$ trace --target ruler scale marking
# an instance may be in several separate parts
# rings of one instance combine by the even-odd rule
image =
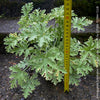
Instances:
[[[67,72],[68,73],[64,75],[64,92],[67,92],[65,91],[69,92],[69,72],[70,58],[70,41],[71,27],[71,11],[72,7],[71,9],[72,5],[72,0],[64,0],[64,63],[65,69]]]

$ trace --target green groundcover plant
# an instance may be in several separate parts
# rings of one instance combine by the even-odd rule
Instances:
[[[35,9],[33,12],[33,4],[31,3],[26,3],[22,8],[22,15],[18,23],[20,26],[20,34],[14,33],[9,34],[9,36],[4,39],[6,47],[7,52],[14,53],[19,56],[23,55],[24,56],[24,60],[19,63],[15,65],[10,67],[11,73],[10,77],[11,79],[10,84],[11,82],[11,88],[15,88],[19,85],[22,89],[24,97],[27,98],[30,93],[35,89],[35,87],[39,85],[40,83],[37,77],[38,75],[39,74],[47,80],[52,82],[55,85],[63,80],[64,73],[68,73],[64,70],[64,46],[63,42],[64,32],[64,6],[58,7],[60,8],[55,8],[51,10],[51,13],[45,14],[45,10]],[[92,67],[97,65],[96,56],[96,49],[97,42],[96,38],[95,41],[90,35],[90,38],[83,44],[75,38],[71,38],[70,55],[70,84],[74,85],[72,84],[78,85],[79,82],[81,77],[85,76],[94,69]],[[83,26],[87,26],[93,22],[89,20],[84,17],[80,18],[78,18],[76,14],[72,11],[72,21],[71,19],[72,27],[73,29],[77,28],[79,30],[77,31],[84,30]],[[55,19],[55,25],[48,25],[49,21],[53,19]],[[31,74],[26,71],[29,70],[34,71]],[[100,44],[98,48],[100,49]],[[100,43],[100,39],[98,42]]]

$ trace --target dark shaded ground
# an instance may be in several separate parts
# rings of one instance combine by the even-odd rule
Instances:
[[[86,78],[82,78],[79,86],[70,86],[70,93],[68,94],[63,92],[63,82],[59,84],[56,86],[55,86],[51,83],[44,80],[43,78],[39,77],[40,82],[41,80],[41,84],[38,88],[37,86],[36,90],[25,100],[97,100],[96,97],[96,77],[92,76],[87,76]],[[10,73],[9,68],[9,66],[13,65],[17,63],[24,58],[20,57],[16,57],[15,55],[11,54],[0,54],[0,71],[1,69],[0,74],[0,100],[24,100],[26,99],[21,98],[23,97],[20,88],[12,89],[10,89],[9,78]]]

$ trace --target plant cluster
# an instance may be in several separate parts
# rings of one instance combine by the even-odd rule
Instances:
[[[22,15],[18,23],[20,26],[20,34],[15,33],[11,34],[7,37],[4,39],[6,47],[7,52],[14,53],[19,56],[23,55],[24,56],[24,60],[19,63],[15,65],[10,67],[11,73],[10,77],[11,79],[10,84],[11,82],[11,88],[13,88],[17,87],[17,85],[21,86],[23,93],[24,97],[27,98],[27,97],[35,88],[37,86],[41,83],[39,81],[37,78],[38,74],[39,74],[47,80],[52,82],[55,85],[63,80],[64,73],[68,73],[64,70],[64,46],[63,42],[64,32],[63,26],[64,28],[64,6],[58,7],[60,8],[55,8],[51,10],[51,13],[45,14],[45,10],[36,9],[32,12],[33,7],[33,3],[26,3],[22,8]],[[73,84],[78,85],[79,82],[81,77],[86,75],[93,70],[92,66],[96,66],[97,63],[96,58],[96,48],[97,40],[93,40],[93,38],[91,37],[83,44],[75,38],[71,38],[70,55],[70,84]],[[83,26],[87,26],[93,22],[89,20],[84,17],[80,18],[78,18],[76,14],[72,11],[72,19],[71,21],[73,29],[77,28],[79,32],[79,30],[84,30]],[[53,19],[55,19],[55,25],[48,25],[49,21]],[[26,71],[29,70],[34,71],[31,74]],[[99,44],[99,47],[100,49],[100,45]],[[100,39],[99,42],[100,43]]]

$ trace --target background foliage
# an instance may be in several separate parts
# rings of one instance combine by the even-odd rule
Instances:
[[[24,4],[29,2],[33,2],[34,6],[34,9],[38,8],[45,9],[46,9],[46,12],[50,12],[51,9],[55,7],[58,7],[64,4],[64,0],[0,0],[0,15],[3,15],[7,17],[17,17],[21,15],[20,10],[20,9]],[[73,6],[72,6],[75,11],[76,14],[77,12],[78,16],[88,16],[95,17],[96,7],[96,5],[100,6],[100,1],[98,0],[72,0],[73,2]]]
[[[98,0],[72,0],[72,7],[76,14],[78,14],[78,16],[88,16],[95,17],[96,15],[96,5],[100,6],[100,1]],[[54,5],[55,6],[59,6],[64,4],[64,0],[55,0]]]

